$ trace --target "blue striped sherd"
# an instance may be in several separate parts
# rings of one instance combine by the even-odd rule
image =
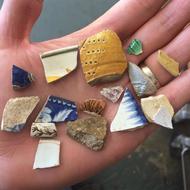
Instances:
[[[129,89],[126,89],[122,100],[120,104],[117,112],[111,124],[111,132],[118,131],[128,130],[132,130],[143,127],[144,126],[147,124],[147,120],[141,108],[133,96]]]

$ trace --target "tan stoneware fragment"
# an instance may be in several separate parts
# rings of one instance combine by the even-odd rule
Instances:
[[[164,51],[160,50],[158,52],[158,58],[157,58],[159,63],[172,75],[176,77],[180,74],[179,65],[180,64],[166,54]]]
[[[3,113],[1,126],[1,130],[5,131],[14,132],[20,132],[25,126],[25,124],[28,118],[38,103],[40,99],[36,96],[32,96],[30,97],[22,97],[9,99],[6,105],[5,106]]]
[[[31,136],[34,137],[51,137],[49,138],[57,136],[57,131],[56,127],[54,123],[33,123],[31,129]]]
[[[67,134],[78,142],[85,145],[92,150],[96,151],[101,150],[104,144],[105,139],[106,135],[107,127],[107,121],[102,117],[98,116],[96,117],[92,117],[81,119],[79,119],[73,122],[68,122],[67,125]]]
[[[154,123],[154,118],[155,116],[158,112],[161,107],[164,107],[168,112],[171,116],[172,118],[174,114],[174,110],[168,99],[165,95],[159,95],[157,96],[152,96],[147,98],[143,98],[141,99],[141,103],[142,109],[146,117],[149,121]]]
[[[82,44],[80,48],[80,58],[84,74],[87,82],[91,85],[95,85],[96,83],[114,81],[120,79],[127,67],[127,62],[125,54],[120,40],[116,33],[110,30],[105,30],[103,31],[98,33],[86,39]]]
[[[82,103],[79,105],[79,110],[92,115],[102,115],[106,105],[105,101],[104,101],[100,99],[89,99],[87,100],[86,100]]]

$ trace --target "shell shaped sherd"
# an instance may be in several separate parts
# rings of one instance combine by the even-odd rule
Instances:
[[[82,103],[79,106],[79,110],[89,114],[96,115],[102,115],[106,105],[105,101],[104,101],[100,99],[90,99],[86,100]]]

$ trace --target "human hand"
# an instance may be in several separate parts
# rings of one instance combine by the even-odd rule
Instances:
[[[62,38],[52,40],[38,43],[31,43],[29,39],[29,34],[34,23],[40,14],[43,0],[5,0],[0,15],[0,53],[1,61],[0,66],[1,70],[0,81],[2,81],[0,87],[0,116],[2,116],[3,109],[8,99],[13,97],[37,95],[43,100],[38,107],[38,112],[49,94],[60,96],[75,101],[79,102],[87,98],[100,97],[99,90],[103,85],[91,87],[87,84],[82,73],[81,67],[63,79],[53,84],[48,85],[45,80],[43,69],[39,56],[40,53],[66,46],[78,44],[87,37],[104,29],[111,29],[117,33],[126,47],[133,37],[139,39],[143,42],[144,48],[144,53],[139,56],[131,56],[127,55],[128,60],[138,64],[145,59],[147,64],[157,77],[162,86],[167,85],[158,91],[158,94],[165,94],[170,100],[176,111],[190,100],[189,81],[190,71],[188,70],[179,77],[171,82],[172,78],[156,61],[156,51],[161,47],[183,66],[190,60],[190,52],[190,28],[183,29],[190,19],[189,9],[190,7],[190,0],[173,0],[169,5],[160,11],[160,7],[164,4],[165,0],[148,0],[144,1],[132,0],[120,0],[114,7],[92,24],[81,30]],[[16,189],[20,190],[25,189],[57,189],[62,186],[69,185],[80,181],[94,174],[107,166],[112,164],[132,151],[151,133],[154,128],[146,127],[133,132],[109,133],[103,150],[99,152],[94,152],[75,142],[66,135],[64,123],[58,127],[58,139],[62,142],[61,151],[61,165],[55,168],[39,170],[32,170],[38,139],[29,137],[31,121],[35,119],[37,112],[28,123],[28,125],[20,134],[14,134],[0,131],[0,189]],[[33,73],[37,79],[34,85],[27,89],[18,92],[12,90],[11,81],[11,69],[13,64],[17,65]],[[119,104],[108,104],[104,116],[111,122]],[[120,84],[123,86],[131,88],[127,75],[122,78],[123,79],[113,84]]]

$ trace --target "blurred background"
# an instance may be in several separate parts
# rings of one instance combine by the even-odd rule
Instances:
[[[103,171],[97,175],[83,182],[72,187],[73,190],[182,190],[183,188],[181,166],[180,160],[175,156],[175,150],[173,156],[169,153],[171,152],[169,144],[173,135],[174,135],[173,131],[161,128],[154,134],[131,155],[109,168]],[[101,15],[108,9],[115,4],[118,0],[92,0],[94,1],[86,0],[44,0],[44,7],[40,18],[33,29],[32,34],[32,41],[40,41],[60,37],[75,31],[87,25]],[[179,123],[180,128],[187,128],[188,122]],[[2,0],[0,2],[2,5]]]

